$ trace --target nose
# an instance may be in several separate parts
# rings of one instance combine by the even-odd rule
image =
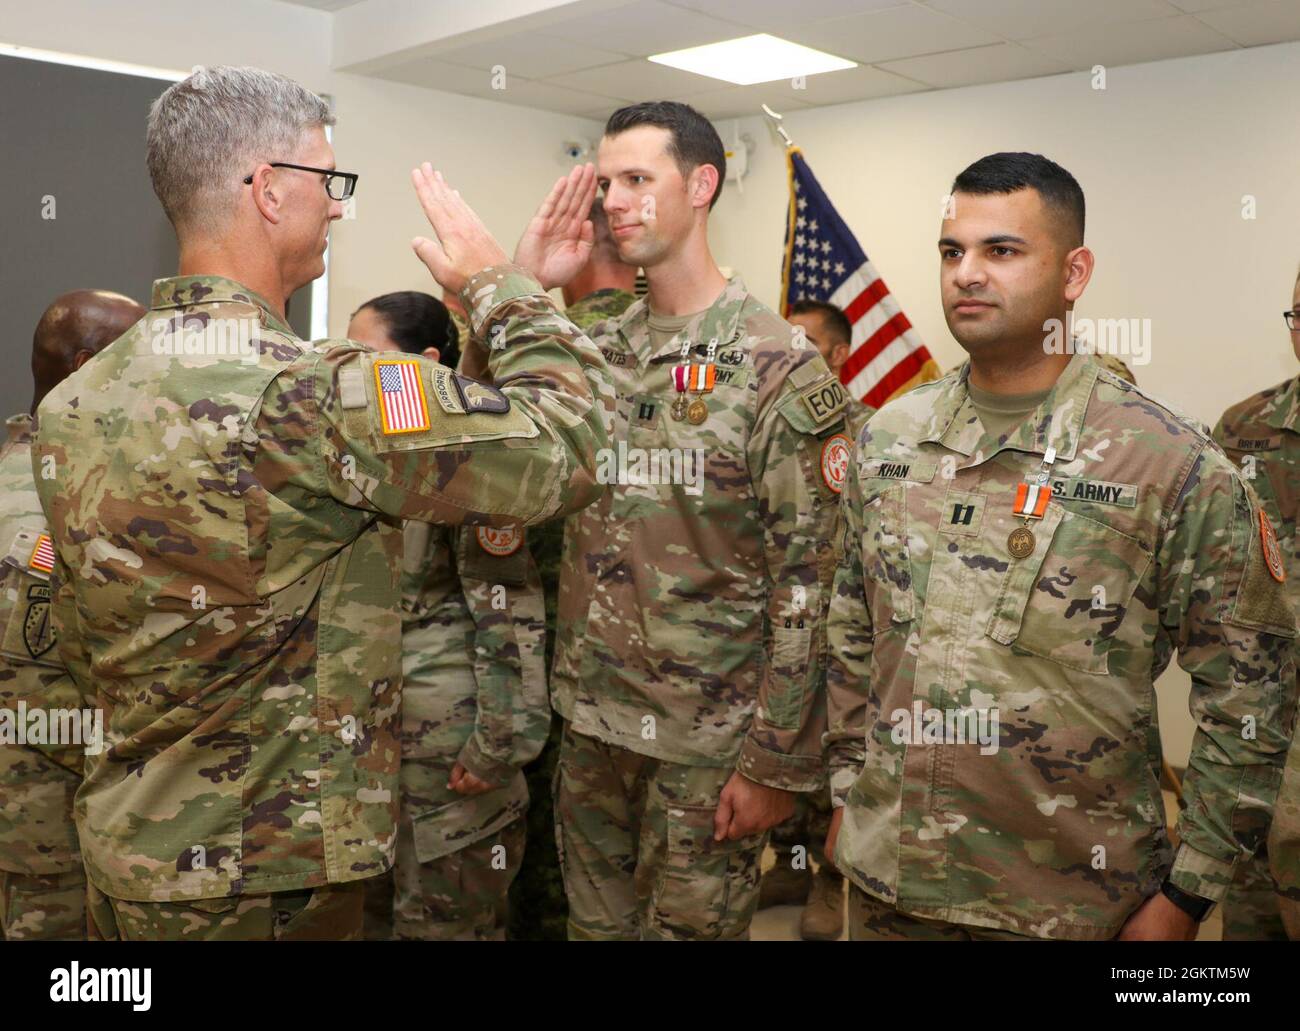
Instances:
[[[956,268],[954,278],[956,285],[963,289],[983,285],[987,280],[986,272],[978,256],[968,250],[964,254]]]
[[[329,212],[328,217],[330,221],[338,220],[342,218],[345,210],[345,202],[341,201],[336,201],[331,198],[329,206]]]
[[[628,210],[628,196],[622,188],[611,182],[605,189],[603,203],[604,209],[607,215],[612,213],[621,212]]]

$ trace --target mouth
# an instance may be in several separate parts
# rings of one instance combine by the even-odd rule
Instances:
[[[973,314],[985,310],[990,309],[994,306],[986,302],[967,299],[958,301],[952,306],[954,312],[962,314]]]
[[[612,233],[615,237],[621,237],[629,235],[634,231],[641,228],[640,223],[634,223],[610,228]]]

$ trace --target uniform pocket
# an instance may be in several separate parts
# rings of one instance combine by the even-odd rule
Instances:
[[[1135,591],[1153,559],[1150,549],[1142,542],[1099,521],[1056,505],[1049,505],[1045,519],[1028,527],[1035,535],[1035,552],[1023,559],[1012,561],[1005,575],[986,634],[1016,651],[1039,656],[1073,669],[1096,674],[1107,674],[1111,645],[1119,631]]]
[[[756,896],[758,866],[766,834],[718,842],[713,840],[715,806],[672,806],[667,807],[667,852],[652,895],[650,921],[657,931],[677,939],[710,940],[734,936],[748,923]]]
[[[906,494],[904,485],[894,484],[885,488],[875,496],[866,499],[863,507],[862,558],[867,603],[872,618],[873,636],[889,630],[893,626],[911,621],[916,616],[910,556],[907,539]]]
[[[764,717],[772,726],[785,729],[797,728],[802,710],[812,631],[809,627],[777,627],[772,630],[773,638],[773,667],[768,678]]]

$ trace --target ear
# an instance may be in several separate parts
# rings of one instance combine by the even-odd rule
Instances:
[[[1064,296],[1067,301],[1072,304],[1082,295],[1091,277],[1095,264],[1095,256],[1086,246],[1072,249],[1065,257],[1065,268],[1066,276]]]
[[[252,192],[253,200],[261,216],[273,224],[278,224],[281,219],[279,209],[283,198],[275,183],[275,170],[269,164],[261,163],[252,175],[253,182],[249,188]]]
[[[94,352],[87,349],[79,349],[76,353],[73,359],[73,371],[79,370],[87,362],[94,357]]]
[[[694,207],[708,209],[711,200],[715,194],[719,183],[719,176],[718,169],[710,164],[701,164],[692,171],[689,182],[691,200]]]
[[[438,361],[440,357],[440,352],[437,348],[429,347],[423,350],[422,355],[427,358],[433,361]]]
[[[848,359],[850,352],[850,345],[846,343],[836,343],[832,349],[832,358],[831,367],[832,371],[838,373]]]

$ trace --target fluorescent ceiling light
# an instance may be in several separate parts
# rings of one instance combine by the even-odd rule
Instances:
[[[0,55],[106,71],[175,82],[188,77],[192,72],[175,70],[45,50],[0,42]]]
[[[746,85],[811,75],[856,67],[856,63],[764,33],[651,56],[647,59],[653,62],[740,85]]]

